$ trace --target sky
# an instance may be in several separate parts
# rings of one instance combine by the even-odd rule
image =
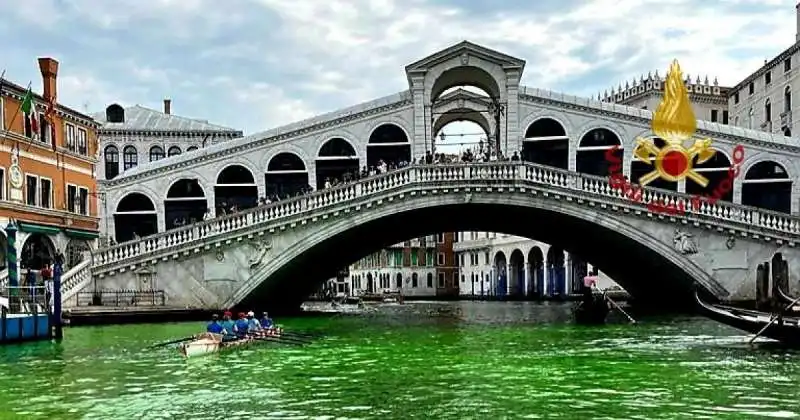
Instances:
[[[685,73],[718,78],[721,85],[734,85],[793,43],[796,35],[795,1],[789,0],[439,0],[30,0],[20,1],[0,0],[0,38],[5,39],[0,64],[9,80],[41,90],[41,78],[35,58],[48,55],[59,60],[59,102],[87,113],[101,112],[111,103],[162,108],[163,97],[172,98],[172,112],[253,133],[408,89],[404,66],[465,39],[528,61],[522,81],[524,85],[589,96],[656,69],[663,75],[672,59],[678,58]]]

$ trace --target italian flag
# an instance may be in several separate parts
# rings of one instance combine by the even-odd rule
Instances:
[[[29,87],[24,97],[20,108],[24,113],[30,122],[32,138],[36,138],[39,132],[39,128],[38,113],[36,112],[36,108],[33,102],[33,93]]]

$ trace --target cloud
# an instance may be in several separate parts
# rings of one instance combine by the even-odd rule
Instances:
[[[35,57],[49,54],[60,60],[60,100],[79,109],[87,102],[97,112],[113,101],[159,108],[163,97],[172,97],[174,113],[255,132],[407,89],[403,66],[465,39],[527,60],[523,84],[589,96],[656,69],[664,71],[671,60],[678,57],[686,74],[717,77],[722,85],[735,84],[795,41],[795,5],[785,0],[545,0],[534,2],[518,0],[436,0],[229,0],[223,3],[212,0],[30,0],[20,3],[0,2],[0,36],[16,40],[3,48],[9,77],[21,84],[40,80]]]

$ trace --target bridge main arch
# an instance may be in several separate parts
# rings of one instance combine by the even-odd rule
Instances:
[[[581,255],[605,273],[614,278],[637,298],[655,304],[665,304],[662,296],[673,296],[687,302],[691,299],[691,285],[695,282],[718,294],[727,294],[726,289],[690,258],[675,249],[672,234],[659,238],[619,218],[606,218],[598,211],[519,192],[501,194],[476,191],[467,201],[462,194],[423,195],[417,193],[359,214],[358,223],[353,223],[352,217],[330,218],[324,225],[309,225],[307,229],[317,229],[274,254],[263,268],[254,273],[225,304],[277,308],[297,305],[343,264],[354,261],[374,251],[413,237],[419,237],[443,231],[493,231],[533,238],[569,252]],[[536,223],[519,223],[526,220]]]

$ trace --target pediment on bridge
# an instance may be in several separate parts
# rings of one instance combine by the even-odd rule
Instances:
[[[470,59],[475,57],[500,66],[504,68],[517,68],[521,71],[525,65],[525,61],[508,55],[470,42],[465,40],[457,44],[437,52],[406,66],[406,72],[409,76],[415,73],[424,73],[431,68],[439,64],[457,57],[460,58],[463,65],[469,65]]]
[[[442,104],[460,101],[476,103],[476,102],[488,107],[492,100],[488,97],[477,93],[471,92],[465,89],[460,88],[456,90],[442,95],[438,101],[437,99],[437,104]]]

